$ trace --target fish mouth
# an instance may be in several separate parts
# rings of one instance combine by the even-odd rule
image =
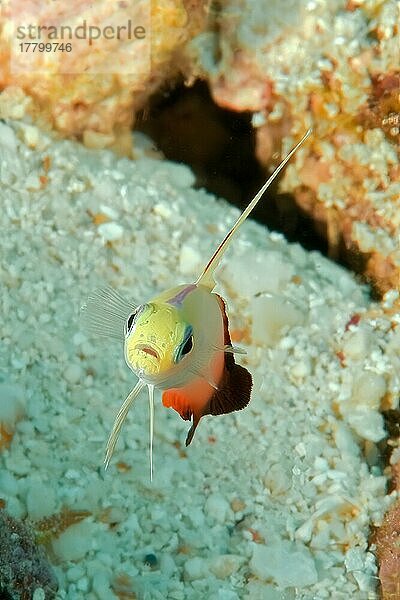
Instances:
[[[144,344],[138,344],[137,346],[136,344],[136,349],[141,351],[151,356],[157,360],[161,360],[158,352],[152,347],[148,345]]]

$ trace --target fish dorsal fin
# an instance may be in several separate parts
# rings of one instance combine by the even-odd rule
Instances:
[[[231,229],[227,234],[210,259],[202,273],[195,283],[201,285],[208,287],[211,291],[215,286],[214,273],[234,236],[242,224],[248,217],[264,194],[267,189],[285,166],[294,154],[312,132],[312,129],[309,129],[299,142],[293,148],[278,166],[254,197],[239,217]]]

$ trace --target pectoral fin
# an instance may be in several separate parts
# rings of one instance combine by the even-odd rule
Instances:
[[[190,420],[192,415],[193,410],[190,404],[190,398],[185,393],[184,388],[170,388],[172,389],[165,390],[162,395],[162,401],[163,405],[167,408],[172,408],[179,413],[182,419],[186,420]]]
[[[162,399],[163,405],[168,408],[172,408],[179,413],[182,419],[187,420],[191,420],[193,416],[193,423],[187,435],[185,443],[187,447],[191,442],[198,424],[202,415],[201,411],[195,409],[191,404],[191,399],[185,392],[185,388],[173,388],[163,392]]]

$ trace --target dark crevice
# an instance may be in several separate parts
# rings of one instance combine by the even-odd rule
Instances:
[[[197,83],[189,89],[183,85],[164,95],[157,94],[142,113],[138,117],[135,128],[149,135],[168,159],[189,164],[196,174],[198,187],[202,187],[238,205],[244,205],[256,183],[264,180],[262,170],[254,156],[255,140],[249,114],[240,114],[221,109],[213,101],[204,83]]]
[[[222,109],[215,104],[205,83],[197,82],[193,87],[189,88],[179,84],[174,90],[157,94],[138,117],[135,128],[149,135],[167,159],[187,164],[193,169],[197,179],[196,187],[202,187],[243,209],[255,193],[266,180],[267,175],[256,159],[255,152],[255,133],[251,123],[251,113],[239,113]],[[308,250],[318,250],[327,256],[328,250],[326,239],[321,232],[317,231],[311,218],[301,211],[290,194],[277,194],[279,179],[273,183],[251,217],[264,224],[271,230],[283,233],[289,242],[298,242]]]

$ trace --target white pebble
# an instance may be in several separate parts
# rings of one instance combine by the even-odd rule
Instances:
[[[348,421],[355,431],[363,438],[374,442],[378,442],[386,436],[386,432],[384,426],[383,416],[379,413],[373,410],[365,409],[361,409],[347,416]]]
[[[26,501],[28,514],[31,519],[38,520],[51,515],[51,514],[55,513],[56,507],[56,503],[54,490],[50,487],[46,486],[40,481],[31,484],[28,489]]]
[[[17,420],[24,414],[25,408],[24,391],[22,387],[17,384],[12,384],[0,383],[0,422],[9,427],[12,428]]]
[[[352,400],[355,405],[369,407],[367,408],[377,410],[380,406],[380,402],[386,391],[386,382],[383,376],[370,371],[365,371],[356,379],[353,385]]]
[[[79,331],[73,335],[72,339],[73,343],[75,346],[79,346],[87,342],[87,337],[81,332]]]
[[[300,442],[295,446],[295,450],[300,457],[305,457],[306,455],[306,448],[303,442]]]
[[[238,570],[245,559],[238,555],[230,554],[232,555],[226,554],[228,555],[221,555],[215,558],[211,564],[210,569],[215,576],[221,579],[224,579],[228,577]]]
[[[15,152],[17,139],[14,132],[12,128],[7,125],[3,123],[0,123],[0,136],[1,142],[3,147],[9,151]],[[4,118],[6,116],[2,112],[2,101],[1,103],[2,98],[0,98],[0,118]],[[2,95],[4,99],[4,91]]]
[[[335,441],[338,448],[342,455],[351,455],[355,457],[359,454],[359,449],[350,430],[347,425],[343,423],[339,423],[336,425],[335,436]]]
[[[29,173],[25,180],[25,186],[27,190],[32,191],[39,191],[42,185],[40,180],[37,174],[35,173]]]
[[[253,298],[251,302],[251,311],[253,315],[252,326],[252,338],[257,343],[269,346],[276,344],[279,340],[281,336],[281,332],[284,327],[291,327],[303,323],[304,317],[298,308],[297,308],[285,298],[271,294],[267,296],[261,296]]]
[[[7,498],[7,512],[13,517],[19,519],[26,517],[26,508],[18,498],[14,496],[10,496],[12,497]]]
[[[304,359],[294,364],[291,370],[292,375],[296,378],[301,378],[301,379],[309,375],[311,371],[311,365],[309,360]]]
[[[250,562],[250,567],[253,573],[262,580],[267,580],[271,578],[282,588],[293,587],[297,587],[301,588],[318,582],[318,576],[313,558],[307,547],[302,544],[297,544],[284,540],[274,542],[267,546],[262,544],[255,544],[253,551],[253,556]]]
[[[93,575],[93,582],[92,587],[94,592],[96,593],[99,600],[113,600],[117,598],[113,593],[110,587],[110,578],[108,573],[104,570],[95,572]]]
[[[54,551],[58,558],[65,561],[82,559],[92,547],[92,540],[95,536],[95,529],[94,524],[84,520],[76,524],[71,526],[66,530],[57,538],[54,539],[52,545]]]
[[[265,487],[269,490],[272,495],[280,495],[286,493],[290,489],[291,485],[291,478],[286,469],[284,465],[276,463],[271,466],[264,477],[263,480]]]
[[[43,588],[36,588],[33,594],[32,599],[33,600],[45,600],[46,596],[45,592]]]
[[[171,209],[169,208],[167,204],[159,202],[154,205],[153,210],[156,214],[163,218],[168,219],[171,217],[172,213]]]
[[[77,587],[79,591],[86,592],[89,590],[89,581],[87,577],[86,576],[82,578],[77,582]]]
[[[217,494],[211,494],[207,499],[205,503],[204,509],[206,514],[211,517],[216,521],[220,523],[224,523],[226,521],[230,508],[229,504],[221,495]]]
[[[317,456],[314,461],[314,466],[316,470],[320,471],[325,472],[328,470],[329,466],[327,461],[325,458],[318,456]]]
[[[5,470],[0,470],[0,489],[3,494],[17,495],[18,483],[16,478],[9,472]]]
[[[272,585],[252,579],[251,578],[246,586],[246,595],[242,597],[245,600],[282,600],[282,592]]]
[[[101,204],[100,207],[100,212],[104,214],[110,218],[110,219],[114,220],[118,219],[119,215],[117,211],[113,208],[108,206],[108,205]]]
[[[77,364],[69,364],[64,370],[64,376],[67,381],[72,384],[75,384],[82,380],[83,374],[81,367]]]
[[[206,575],[207,571],[207,566],[204,560],[198,557],[193,558],[189,559],[185,562],[184,567],[185,578],[189,581],[200,579]]]
[[[346,551],[345,558],[345,566],[348,571],[354,571],[363,570],[364,564],[364,552],[359,548],[355,547],[350,549]]]
[[[26,124],[25,123],[21,130],[24,142],[30,147],[33,148],[36,146],[39,140],[39,132],[38,128],[32,125]]]
[[[20,357],[16,358],[14,356],[11,360],[11,364],[14,369],[18,370],[25,369],[25,368],[27,365],[27,361]]]
[[[123,237],[124,232],[123,227],[116,223],[112,222],[106,222],[108,223],[103,223],[98,226],[98,230],[101,236],[107,241],[114,241],[119,239]]]
[[[168,577],[172,577],[175,572],[177,571],[177,567],[171,555],[167,553],[165,553],[161,556],[160,561],[160,568],[163,574]]]
[[[83,568],[82,567],[78,565],[74,565],[69,569],[68,570],[66,575],[69,582],[76,582],[83,576],[85,572]]]
[[[284,259],[281,253],[273,251],[269,252],[267,256],[262,252],[259,252],[249,248],[238,256],[233,258],[225,263],[223,273],[220,274],[229,283],[229,287],[239,296],[242,296],[244,292],[248,297],[252,297],[259,293],[278,293],[282,292],[295,273],[293,265]]]
[[[309,519],[306,521],[296,530],[295,535],[296,539],[297,539],[303,542],[308,542],[311,540],[314,524],[313,519]]]
[[[371,333],[361,326],[359,326],[355,331],[351,331],[347,332],[346,337],[343,343],[343,351],[345,355],[353,359],[358,360],[365,358],[369,350],[371,343]]]
[[[211,596],[210,595],[210,600],[239,600],[239,597],[236,592],[233,591],[225,588],[220,588],[216,593]]]
[[[197,271],[199,266],[201,262],[201,257],[198,251],[188,245],[184,245],[181,249],[179,261],[179,268],[181,272],[185,275],[190,275]]]

